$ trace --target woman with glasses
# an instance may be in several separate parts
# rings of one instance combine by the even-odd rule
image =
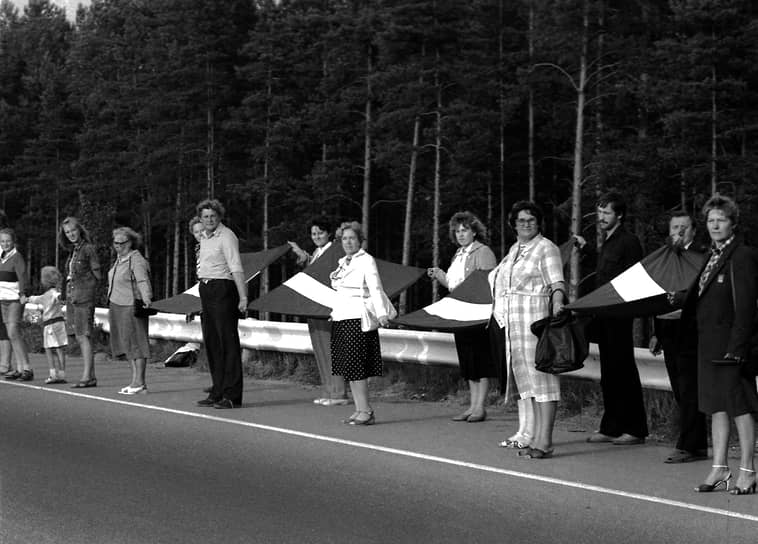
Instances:
[[[430,267],[426,274],[451,291],[459,285],[475,270],[492,270],[497,264],[494,253],[487,245],[487,228],[472,212],[464,211],[453,215],[449,222],[449,234],[452,242],[459,246],[446,273],[438,267]],[[455,343],[462,378],[468,381],[470,392],[470,405],[464,412],[453,417],[453,421],[480,422],[486,419],[485,401],[489,387],[489,378],[498,376],[490,352],[486,329],[481,327],[460,330],[455,333]]]
[[[66,322],[69,334],[74,334],[81,349],[84,366],[81,380],[71,387],[78,388],[96,387],[97,383],[94,365],[94,355],[90,337],[93,331],[95,296],[97,286],[102,277],[100,266],[96,250],[87,231],[76,217],[67,217],[62,221],[58,234],[58,244],[70,252],[65,265],[66,282],[65,286],[66,314]]]
[[[529,330],[532,323],[549,315],[556,315],[563,310],[565,289],[560,252],[555,244],[540,234],[543,215],[541,209],[533,202],[521,201],[514,204],[509,215],[510,226],[516,231],[517,239],[504,259],[488,276],[493,292],[493,315],[489,328],[493,351],[500,358],[501,388],[505,388],[506,402],[516,394],[532,407],[534,415],[534,429],[529,446],[519,451],[519,456],[536,459],[547,458],[553,455],[552,434],[560,392],[560,384],[557,376],[536,371],[535,364],[537,337]]]
[[[120,390],[119,394],[130,395],[148,392],[145,377],[146,364],[150,356],[148,333],[148,317],[136,317],[135,312],[135,301],[140,300],[144,307],[150,308],[152,297],[152,292],[149,274],[149,265],[138,249],[141,244],[141,236],[129,227],[120,227],[113,230],[113,244],[116,254],[116,258],[108,273],[108,295],[111,351],[113,358],[125,357],[131,362],[132,376],[130,384]]]

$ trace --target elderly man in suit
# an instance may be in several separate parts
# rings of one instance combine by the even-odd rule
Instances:
[[[604,412],[599,430],[586,439],[591,443],[611,442],[616,445],[643,444],[648,433],[646,415],[639,374],[634,357],[632,318],[604,318],[595,320],[601,367],[601,385],[604,407]],[[626,204],[618,193],[610,192],[601,196],[597,203],[597,221],[605,239],[597,253],[596,287],[605,284],[642,259],[642,249],[638,238],[624,228],[623,221],[626,215]],[[588,252],[592,251],[584,238],[575,234],[577,244],[582,251]]]
[[[673,394],[679,410],[679,435],[674,451],[665,459],[664,463],[679,463],[695,461],[707,458],[707,429],[705,415],[698,410],[697,357],[697,343],[686,340],[696,337],[696,325],[693,320],[681,322],[681,309],[655,318],[654,324],[655,333],[650,342],[650,352],[657,356],[662,350]],[[694,254],[702,258],[703,254],[694,244],[696,229],[692,216],[686,212],[675,212],[669,222],[669,245],[676,251]]]

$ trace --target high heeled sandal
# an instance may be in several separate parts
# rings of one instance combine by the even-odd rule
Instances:
[[[512,449],[517,449],[521,450],[529,448],[531,443],[531,438],[520,433],[516,433],[507,439],[498,443],[499,448],[500,447]]]
[[[352,415],[347,418],[343,419],[342,422],[344,424],[350,424],[356,418],[357,418],[360,413],[360,411],[355,411]]]
[[[373,425],[375,422],[374,410],[369,411],[359,411],[358,416],[352,419],[349,423],[351,425]],[[360,414],[366,414],[369,416],[365,418],[360,418]]]
[[[471,416],[472,412],[473,411],[467,410],[466,411],[451,418],[452,421],[460,422],[467,421],[470,416]]]
[[[756,485],[755,476],[752,484],[745,488],[742,488],[735,484],[734,488],[730,492],[730,494],[735,495],[748,495],[756,493]],[[739,470],[745,472],[755,475],[756,471],[751,469],[740,467]]]
[[[693,489],[697,492],[711,492],[715,491],[723,485],[728,492],[729,488],[729,482],[732,477],[732,475],[727,465],[712,465],[712,468],[717,468],[726,469],[727,471],[726,477],[718,480],[711,484],[705,483],[699,485],[699,486]]]
[[[518,456],[524,459],[547,459],[553,457],[554,449],[552,448],[544,450],[537,448],[529,447],[525,449],[518,452]]]

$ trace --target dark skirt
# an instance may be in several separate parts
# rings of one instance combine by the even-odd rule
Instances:
[[[134,316],[133,306],[124,306],[111,303],[109,307],[110,341],[113,359],[124,356],[129,360],[144,358],[149,359],[150,355],[148,332],[148,318],[138,318]]]
[[[497,368],[493,359],[488,332],[484,325],[460,330],[454,333],[456,350],[459,362],[461,378],[468,380],[477,381],[483,378],[493,378],[498,376]]]
[[[715,365],[710,358],[700,357],[698,368],[698,406],[701,412],[710,415],[717,412],[726,412],[728,416],[732,418],[745,414],[758,412],[758,395],[755,378],[746,378],[742,373],[739,365]],[[719,354],[713,358],[723,356]]]
[[[348,381],[357,381],[366,379],[373,376],[381,376],[383,372],[379,338],[378,331],[361,332],[361,319],[349,319],[348,320],[334,321],[332,325],[331,343],[332,375],[342,376]]]

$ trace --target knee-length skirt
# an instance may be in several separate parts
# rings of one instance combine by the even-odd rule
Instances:
[[[462,379],[476,381],[482,378],[493,378],[498,377],[497,368],[493,359],[487,329],[483,326],[479,326],[456,331],[454,334],[456,350]]]
[[[150,357],[148,333],[148,318],[139,318],[134,316],[132,305],[124,306],[111,303],[109,307],[110,341],[113,359],[124,356],[129,360]]]
[[[342,376],[348,381],[354,381],[363,380],[373,376],[381,376],[383,371],[378,331],[362,332],[360,319],[348,319],[333,322],[332,326],[331,345],[332,375]]]

